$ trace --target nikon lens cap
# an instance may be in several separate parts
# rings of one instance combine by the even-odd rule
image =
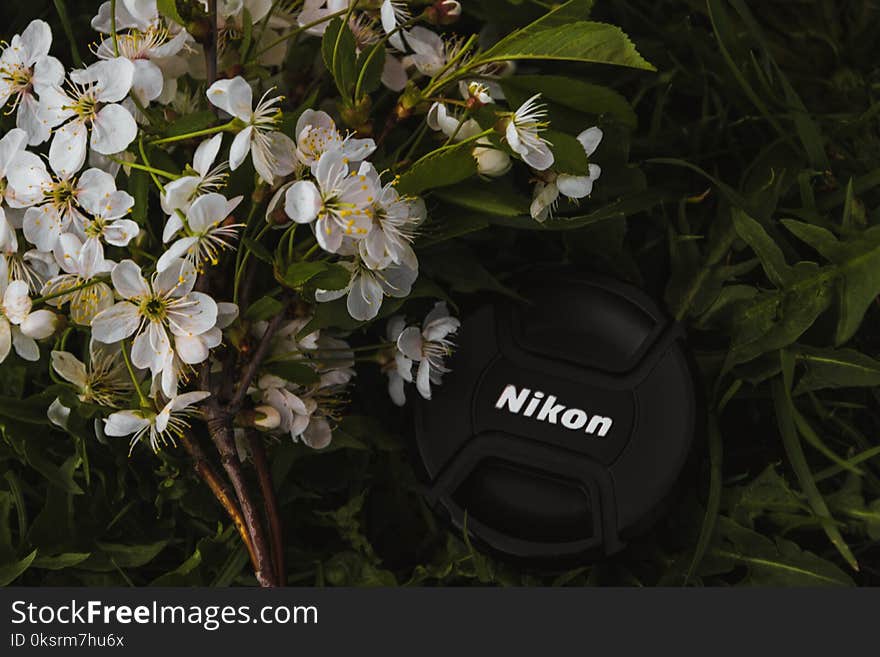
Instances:
[[[428,483],[428,502],[476,543],[506,557],[538,563],[564,563],[601,557],[623,549],[625,541],[648,527],[670,493],[686,460],[695,430],[697,411],[694,380],[680,325],[668,320],[646,294],[632,286],[608,280],[555,275],[552,279],[536,277],[518,289],[525,302],[504,301],[484,306],[464,318],[448,373],[430,401],[419,400],[416,406],[416,457]]]

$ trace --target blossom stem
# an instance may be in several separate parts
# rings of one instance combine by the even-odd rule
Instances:
[[[148,408],[152,407],[142,391],[133,368],[128,352],[128,342],[123,340],[121,351],[125,364],[134,387],[138,395],[141,407]]]
[[[317,242],[311,246],[302,257],[302,261],[308,260],[310,256],[314,254],[318,249],[320,245]]]
[[[286,586],[286,573],[281,518],[278,507],[275,489],[272,481],[271,470],[263,441],[263,437],[253,430],[247,430],[250,450],[258,477],[258,481],[265,506],[266,515],[268,519],[269,538],[273,565],[278,586]]]
[[[257,59],[264,54],[269,51],[288,40],[296,36],[302,32],[338,17],[345,15],[350,10],[346,8],[333,13],[299,27],[273,41],[267,46],[259,51],[254,55],[253,59]]]
[[[222,132],[231,132],[237,130],[240,124],[236,118],[231,121],[222,125],[178,135],[175,135],[151,141],[150,145],[157,145],[176,142],[204,136],[216,134]]]
[[[141,158],[145,163],[146,166],[152,168],[143,143],[143,137],[141,136],[138,142],[139,151]],[[160,182],[155,173],[150,172],[150,176],[154,183],[163,194],[164,192],[164,186],[161,181]]]
[[[54,0],[55,8],[71,49],[71,54],[74,65],[78,68],[83,68],[83,62],[77,46],[77,40],[75,37],[64,0]]]
[[[246,524],[239,508],[228,489],[228,485],[223,481],[208,460],[206,455],[198,443],[190,440],[184,432],[178,438],[193,460],[193,469],[206,483],[229,516],[241,537],[255,570],[258,562]]]
[[[110,21],[111,35],[115,57],[119,57],[119,50],[117,28],[117,23],[116,10],[117,0],[110,0]]]
[[[155,168],[150,166],[142,165],[137,163],[124,161],[116,158],[110,157],[109,159],[114,162],[124,166],[129,167],[151,173],[173,180],[181,177],[181,175]]]
[[[40,303],[44,303],[48,301],[92,286],[102,282],[100,279],[94,278],[72,287],[50,294],[33,299],[32,304],[35,305]]]

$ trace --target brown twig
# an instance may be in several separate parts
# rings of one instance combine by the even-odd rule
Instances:
[[[232,497],[227,485],[220,477],[207,458],[205,453],[197,441],[191,441],[185,434],[180,436],[179,440],[193,460],[193,468],[202,480],[206,483],[229,516],[239,533],[248,551],[251,562],[256,569],[257,563],[257,557],[244,519],[238,506]]]
[[[279,586],[284,586],[286,582],[286,573],[281,521],[277,500],[271,476],[271,472],[262,436],[254,430],[248,430],[249,445],[254,465],[258,475],[258,479],[265,504],[269,527],[270,540],[272,549],[273,563]]]
[[[284,302],[282,309],[269,323],[258,345],[243,371],[239,386],[228,405],[228,413],[233,416],[240,410],[248,389],[262,362],[268,354],[271,344],[271,340],[286,317],[286,312],[290,304],[289,299]]]
[[[236,448],[232,426],[232,414],[226,409],[222,407],[216,393],[206,400],[203,411],[209,434],[220,455],[221,462],[231,482],[237,496],[255,555],[255,575],[261,586],[267,587],[274,586],[276,580],[269,550],[258,511],[253,501]],[[200,375],[201,389],[216,392],[212,387],[209,367],[206,363],[201,369]]]

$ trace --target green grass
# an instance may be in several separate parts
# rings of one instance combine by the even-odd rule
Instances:
[[[428,197],[432,208],[460,217],[465,202],[470,223],[445,226],[460,237],[444,241],[429,231],[419,254],[424,275],[442,285],[464,311],[504,288],[509,275],[533,264],[566,262],[643,285],[686,325],[701,372],[709,414],[684,475],[674,512],[612,559],[560,574],[529,572],[488,558],[438,524],[423,502],[405,450],[409,418],[389,405],[381,375],[364,367],[347,418],[326,454],[285,442],[272,448],[272,466],[284,518],[290,584],[561,585],[877,585],[880,581],[880,216],[880,66],[875,52],[880,7],[873,2],[711,0],[700,2],[598,1],[592,18],[620,26],[658,71],[627,71],[575,63],[523,63],[519,72],[573,77],[612,87],[633,104],[635,115],[612,95],[600,123],[607,133],[597,157],[604,170],[593,197],[540,231],[524,216],[515,188],[507,197],[443,193]],[[244,550],[210,495],[192,475],[184,455],[169,449],[158,459],[143,449],[127,460],[125,446],[98,444],[84,425],[67,436],[47,430],[39,413],[16,401],[30,389],[24,367],[7,361],[0,382],[3,439],[0,443],[0,581],[31,585],[250,584]],[[52,22],[58,44],[65,42],[52,2],[39,0],[12,8],[3,29],[11,34],[38,15]],[[519,3],[471,1],[466,9],[518,24]],[[67,2],[76,34],[84,31],[92,3]],[[557,107],[553,126],[574,131],[584,118]],[[418,118],[402,129],[416,131]]]

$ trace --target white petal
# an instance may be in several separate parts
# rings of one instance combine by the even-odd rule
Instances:
[[[209,102],[233,116],[245,122],[249,122],[252,115],[253,94],[250,86],[242,77],[238,76],[232,79],[219,80],[210,86],[206,92]]]
[[[83,122],[79,120],[73,120],[64,125],[56,131],[51,143],[49,153],[49,161],[52,168],[60,177],[67,178],[80,170],[85,162],[88,139],[88,132]]]
[[[175,212],[169,216],[163,231],[163,242],[168,243],[177,232],[183,228],[183,221],[178,214]],[[166,185],[166,192],[168,188]]]
[[[104,421],[104,433],[109,436],[120,437],[129,435],[149,426],[151,422],[132,411],[120,411],[112,414]]]
[[[547,143],[541,142],[535,149],[529,149],[525,152],[520,153],[524,161],[530,166],[539,171],[547,170],[554,162],[554,156]]]
[[[601,129],[597,127],[592,127],[585,130],[576,137],[584,148],[585,152],[589,156],[593,154],[603,138],[603,133]]]
[[[236,135],[230,148],[230,154],[229,165],[231,170],[236,170],[245,160],[250,150],[251,135],[254,129],[252,126],[248,126]]]
[[[59,351],[51,351],[51,363],[54,370],[62,377],[69,382],[81,389],[85,387],[87,383],[86,368],[85,364],[69,352]]]
[[[422,357],[423,340],[421,332],[418,327],[411,326],[403,330],[397,340],[397,347],[405,356],[414,361],[420,361]]]
[[[138,224],[131,220],[124,219],[115,221],[105,227],[103,234],[104,239],[108,244],[116,246],[125,247],[132,239],[136,238],[140,231]]]
[[[42,309],[29,313],[21,323],[20,328],[23,334],[31,338],[38,340],[44,339],[49,337],[55,333],[58,323],[58,318],[56,314],[46,309]]]
[[[417,389],[423,398],[427,400],[431,400],[430,373],[431,375],[430,362],[426,359],[419,363],[416,380],[416,385]]]
[[[328,422],[323,418],[312,418],[308,426],[302,434],[303,442],[313,449],[319,450],[325,448],[330,444],[332,437],[331,429]]]
[[[202,142],[195,151],[193,165],[193,169],[203,176],[203,177],[209,173],[218,153],[222,143],[222,134],[218,134],[213,137]]]
[[[20,43],[26,53],[23,58],[25,63],[29,66],[33,65],[39,58],[48,54],[52,43],[52,33],[49,24],[42,20],[37,19],[30,22],[29,24],[21,34]]]
[[[28,134],[28,143],[33,146],[45,142],[51,134],[51,130],[42,113],[39,101],[31,93],[26,93],[22,95],[16,116],[16,123],[17,127],[23,129]]]
[[[347,309],[352,318],[361,321],[372,320],[378,313],[382,303],[383,295],[382,288],[372,275],[359,275],[354,280],[347,298]]]
[[[91,65],[84,70],[72,72],[70,76],[73,81],[79,84],[91,82],[96,82],[95,94],[97,99],[105,103],[116,103],[122,100],[128,95],[132,85],[134,70],[134,64],[126,58],[120,57],[111,59],[99,61]]]
[[[30,311],[32,303],[28,293],[28,285],[25,281],[17,280],[11,282],[7,287],[3,296],[3,310],[7,319],[14,324],[19,324],[25,319]]]
[[[0,317],[0,362],[4,362],[10,351],[12,342],[11,339],[11,327],[8,321],[5,317]]]
[[[175,397],[171,402],[171,410],[174,412],[182,410],[205,399],[210,396],[211,393],[206,391],[192,391]]]
[[[321,194],[313,182],[304,180],[297,182],[288,189],[285,195],[285,212],[292,219],[298,223],[308,223],[315,220],[322,205]]]
[[[145,106],[160,96],[164,85],[164,79],[161,69],[154,63],[148,59],[136,59],[134,62],[134,73],[132,82],[131,93]]]
[[[133,142],[137,135],[137,125],[130,112],[121,105],[111,104],[102,108],[98,113],[92,124],[91,147],[99,154],[110,155],[123,151]]]
[[[569,198],[579,199],[587,196],[591,193],[593,185],[593,179],[588,176],[574,176],[565,174],[561,174],[557,177],[556,184],[559,192]]]
[[[137,330],[140,323],[140,316],[136,306],[128,302],[120,302],[97,314],[93,319],[91,324],[92,330],[92,337],[99,342],[108,343],[114,343],[129,337]]]
[[[42,251],[50,251],[54,249],[55,245],[66,226],[66,222],[59,215],[54,206],[48,205],[38,207],[28,208],[24,216],[23,225],[23,231],[26,239]]]
[[[115,266],[111,274],[111,279],[116,290],[123,298],[133,298],[146,296],[150,294],[150,289],[146,281],[142,276],[140,267],[133,260],[123,260]],[[110,340],[111,343],[117,340]]]
[[[200,197],[194,201],[186,215],[189,226],[194,233],[203,233],[213,225],[218,224],[226,219],[229,214],[228,203],[226,198],[222,195],[218,193],[210,193]]]
[[[177,309],[173,306],[168,308],[168,318],[171,330],[174,335],[198,335],[210,329],[216,324],[217,310],[216,302],[208,295],[197,292],[192,292],[181,300],[186,302],[186,308]]]
[[[11,329],[13,347],[18,355],[25,360],[31,361],[35,361],[39,360],[39,349],[37,344],[34,339],[23,334],[18,327],[13,326]]]
[[[195,364],[203,362],[209,356],[209,349],[198,336],[175,336],[175,350],[182,361],[188,364]]]
[[[47,416],[50,422],[63,429],[67,429],[71,409],[65,406],[61,402],[57,397],[50,405],[47,410]]]

